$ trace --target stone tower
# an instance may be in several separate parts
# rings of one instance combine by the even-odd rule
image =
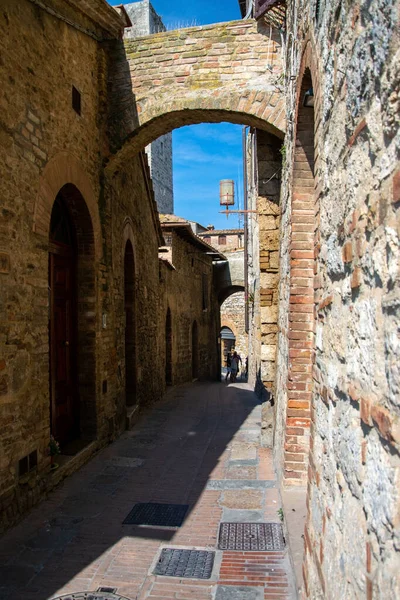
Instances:
[[[152,143],[146,147],[146,151],[149,163],[155,197],[159,212],[163,214],[173,214],[174,210],[173,195],[172,150],[172,132],[157,139]],[[124,37],[129,39],[148,35],[165,31],[166,29],[161,18],[154,9],[149,0],[143,0],[131,3],[124,6],[132,22],[132,27],[125,29]]]

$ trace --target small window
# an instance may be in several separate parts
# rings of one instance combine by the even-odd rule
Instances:
[[[165,246],[169,246],[169,248],[172,244],[172,234],[164,234]]]
[[[211,242],[211,236],[204,236],[203,239],[205,242],[210,244]]]
[[[75,111],[78,115],[81,115],[81,95],[79,91],[73,85],[72,87],[72,106]]]
[[[220,235],[218,238],[218,244],[221,245],[226,245],[226,236],[224,235]]]
[[[208,278],[207,274],[202,274],[202,307],[203,311],[208,309]]]
[[[19,460],[18,467],[19,478],[28,473],[37,467],[37,449],[28,455]]]

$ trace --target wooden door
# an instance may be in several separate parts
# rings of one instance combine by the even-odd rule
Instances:
[[[49,266],[50,276],[51,303],[50,326],[51,408],[51,431],[56,440],[63,445],[79,436],[78,430],[76,360],[75,335],[75,297],[74,256],[69,252],[51,253]],[[57,251],[57,245],[53,243],[53,250]],[[62,251],[61,245],[58,250]]]

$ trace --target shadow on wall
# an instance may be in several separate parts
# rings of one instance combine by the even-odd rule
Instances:
[[[121,148],[124,141],[131,132],[136,130],[139,126],[139,119],[137,109],[136,98],[132,90],[132,86],[131,75],[123,41],[119,40],[106,41],[101,44],[105,51],[106,60],[108,61],[107,71],[109,75],[107,83],[107,94],[105,100],[104,112],[107,113],[107,135],[110,147],[109,146],[110,153],[114,153]]]
[[[262,381],[261,372],[261,367],[259,367],[257,371],[255,384],[254,387],[254,391],[262,407],[261,437],[262,445],[268,448],[272,448],[274,444],[275,424],[275,417],[274,398],[271,392],[266,389]]]

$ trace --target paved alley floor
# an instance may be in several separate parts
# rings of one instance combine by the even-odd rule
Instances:
[[[66,480],[19,524],[0,539],[0,600],[46,600],[64,595],[73,600],[86,598],[116,600],[121,597],[131,600],[256,600],[291,599],[296,598],[287,549],[273,552],[218,550],[219,523],[279,523],[280,503],[270,451],[260,447],[261,406],[247,384],[197,383],[172,389],[162,401],[143,416],[135,427],[101,452],[78,472]],[[153,574],[163,548],[208,550],[215,552],[213,570],[209,579],[175,577]],[[181,528],[122,524],[137,503],[189,505]],[[78,592],[94,592],[102,587],[109,589],[92,595]]]

